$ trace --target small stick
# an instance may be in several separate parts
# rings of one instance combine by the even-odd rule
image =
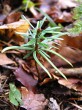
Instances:
[[[71,76],[82,77],[82,67],[78,67],[80,68],[60,68],[59,70],[66,76]],[[55,74],[59,76],[61,75],[56,71]],[[54,72],[54,69],[51,69],[50,72]]]

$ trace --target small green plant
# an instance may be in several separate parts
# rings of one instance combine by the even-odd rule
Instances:
[[[20,92],[13,83],[10,83],[9,86],[10,86],[9,97],[10,102],[16,106],[18,106],[22,104],[21,93]]]
[[[8,47],[2,50],[2,52],[4,52],[11,49],[17,49],[28,50],[28,52],[24,57],[24,59],[30,57],[28,56],[32,56],[35,61],[35,64],[38,75],[39,80],[40,78],[40,74],[38,69],[38,65],[47,73],[50,78],[52,78],[51,74],[49,72],[44,66],[42,63],[41,59],[39,58],[42,57],[49,63],[50,63],[51,66],[66,79],[66,77],[53,63],[50,59],[51,58],[49,54],[47,53],[50,53],[56,55],[68,63],[72,66],[72,64],[62,56],[60,54],[53,50],[53,48],[57,48],[56,47],[52,45],[50,46],[49,42],[58,43],[54,41],[56,40],[60,40],[63,38],[58,38],[61,36],[66,34],[68,33],[63,33],[58,31],[59,28],[61,28],[57,26],[55,27],[47,27],[46,29],[42,29],[42,27],[46,19],[46,18],[45,16],[42,20],[38,21],[36,27],[35,27],[27,20],[25,16],[22,16],[23,20],[24,19],[30,24],[31,28],[32,29],[29,29],[27,33],[17,33],[23,36],[28,39],[28,42],[27,43],[20,46],[14,46]],[[47,36],[48,34],[48,38]],[[52,36],[49,36],[50,35]]]

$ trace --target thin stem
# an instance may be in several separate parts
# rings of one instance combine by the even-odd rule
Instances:
[[[36,70],[38,74],[38,82],[40,82],[41,81],[40,74],[37,63],[35,60],[35,64]]]
[[[38,31],[37,34],[35,38],[36,38],[35,45],[35,49],[37,57],[38,57],[38,51],[37,53],[38,49]],[[40,75],[40,74],[37,63],[35,60],[35,64],[36,70],[38,74],[38,81],[40,81],[41,80]]]
[[[37,53],[38,47],[38,43],[37,45],[38,39],[38,35],[36,35],[35,40],[36,38],[35,45],[35,50]]]

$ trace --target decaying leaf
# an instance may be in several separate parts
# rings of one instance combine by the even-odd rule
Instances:
[[[67,46],[78,49],[82,50],[82,44],[81,46],[82,40],[82,35],[78,35],[80,36],[62,36],[64,40],[62,40],[60,44],[62,45],[60,46]]]
[[[6,18],[3,23],[6,24],[12,23],[18,21],[21,17],[21,12],[13,12],[15,13],[10,13]]]
[[[63,85],[70,89],[75,89],[73,90],[78,91],[82,92],[82,83],[81,79],[73,78],[69,78],[68,80],[62,79],[58,80],[59,84]]]
[[[0,26],[0,30],[11,29],[12,29],[16,32],[26,32],[28,30],[29,26],[27,22],[25,21],[27,20],[20,20],[18,21],[13,23],[7,24],[3,24],[5,25]]]
[[[0,65],[13,64],[15,64],[15,62],[7,57],[6,54],[4,54],[0,53]]]
[[[1,39],[5,40],[9,40],[12,39],[10,38],[15,39],[16,42],[20,42],[23,41],[23,38],[19,35],[14,32],[27,32],[27,31],[29,27],[29,24],[25,21],[27,20],[20,20],[18,21],[13,23],[7,24],[3,24],[5,25],[0,26],[0,31]]]
[[[82,60],[82,51],[78,49],[73,49],[72,47],[66,46],[67,47],[63,47],[59,50],[59,54],[60,54],[73,64],[79,62],[81,62]],[[67,65],[66,62],[63,61],[56,56],[54,57],[53,55],[54,59],[54,60],[53,60],[56,66],[57,65],[58,66]],[[52,57],[52,59],[53,59],[53,58]],[[57,60],[55,60],[55,59],[56,59]]]
[[[34,79],[31,73],[26,71],[22,68],[22,66],[19,67],[19,69],[18,67],[14,73],[16,77],[17,80],[21,82],[24,86],[28,88],[28,90],[35,91],[36,87],[38,81]]]
[[[34,94],[33,92],[29,92],[25,87],[21,87],[20,92],[21,90],[23,104],[21,107],[25,108],[27,110],[44,110],[48,103],[48,101],[44,96],[43,94]]]
[[[58,50],[57,51],[57,52],[67,59],[69,61],[74,64],[74,63],[81,62],[82,60],[82,43],[81,45],[82,41],[82,37],[80,36],[73,37],[71,36],[63,36],[63,39],[65,40],[59,41],[58,41],[60,45]],[[56,56],[52,56],[52,60],[54,63],[54,64],[58,66],[67,65],[66,62],[65,62]]]
[[[50,78],[46,78],[43,80],[44,81],[40,83],[40,86],[45,84],[51,81],[51,79]]]

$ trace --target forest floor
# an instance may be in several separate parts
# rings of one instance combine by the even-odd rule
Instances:
[[[78,7],[80,2],[78,2],[74,0],[24,0],[0,0],[0,110],[82,110],[82,43],[82,23],[80,22],[81,27],[80,28],[79,27],[80,31],[78,35],[78,29],[74,30],[74,32],[71,31],[69,35],[63,35],[60,37],[64,40],[58,40],[52,41],[57,43],[58,44],[54,44],[60,49],[55,50],[70,62],[73,66],[72,68],[67,62],[66,62],[57,56],[55,55],[50,54],[51,58],[51,60],[54,64],[67,78],[67,80],[64,78],[48,64],[48,62],[43,59],[39,56],[42,61],[44,66],[48,69],[53,78],[52,79],[48,77],[48,75],[44,72],[40,66],[38,66],[40,74],[41,79],[42,80],[38,81],[38,74],[36,70],[36,64],[34,60],[31,56],[27,59],[23,59],[23,57],[29,52],[26,50],[16,50],[14,49],[3,52],[2,52],[5,47],[16,46],[20,46],[28,42],[27,38],[25,39],[20,35],[15,32],[19,32],[24,33],[31,29],[27,21],[21,18],[21,15],[24,15],[30,22],[35,27],[38,21],[42,20],[44,16],[47,17],[47,14],[50,18],[46,20],[43,26],[43,30],[49,26],[49,22],[55,23],[56,25],[61,27],[61,32],[66,32],[75,25],[78,27],[75,23],[76,23],[78,19],[74,19],[74,9],[78,10],[77,7]],[[42,12],[37,11],[36,7],[42,11]],[[82,8],[81,6],[80,13],[81,15],[82,13]],[[30,3],[29,2],[27,6],[27,1],[31,2]],[[77,13],[76,14],[76,16],[80,16]],[[45,35],[49,37],[49,34]],[[20,97],[20,92],[21,94],[21,100]],[[22,100],[22,104],[20,103]]]

